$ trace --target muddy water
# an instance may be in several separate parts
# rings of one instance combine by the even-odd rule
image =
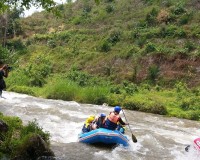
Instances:
[[[112,111],[111,107],[100,105],[81,104],[74,102],[70,102],[59,100],[50,100],[32,97],[27,95],[8,92],[3,93],[4,98],[0,98],[0,111],[6,115],[18,116],[23,120],[24,124],[35,119],[44,130],[50,132],[51,136],[51,146],[56,155],[58,160],[173,160],[195,160],[200,159],[200,155],[195,150],[191,149],[190,152],[185,152],[184,148],[200,135],[200,122],[191,121],[182,119],[165,117],[157,115],[138,112],[125,110],[125,114],[129,122],[131,128],[134,134],[138,138],[138,143],[133,143],[131,140],[131,134],[128,127],[125,132],[130,140],[130,146],[127,148],[120,146],[114,148],[102,146],[96,146],[83,144],[78,142],[78,135],[86,118],[92,114],[96,115],[103,112],[107,114]],[[120,115],[123,119],[123,114]]]

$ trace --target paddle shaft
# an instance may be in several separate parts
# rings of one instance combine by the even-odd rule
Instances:
[[[135,144],[137,141],[136,137],[134,136],[131,129],[129,124],[127,124],[132,135],[132,139]],[[122,110],[123,114],[127,123],[128,123],[127,119],[123,110],[122,108]]]

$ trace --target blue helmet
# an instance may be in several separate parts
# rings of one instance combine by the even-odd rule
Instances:
[[[101,113],[100,116],[101,117],[106,117],[106,114],[105,113]]]
[[[119,106],[115,106],[114,111],[119,113],[121,111],[121,107]]]

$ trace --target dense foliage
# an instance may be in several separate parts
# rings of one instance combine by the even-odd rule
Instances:
[[[39,126],[36,121],[30,122],[25,126],[22,125],[22,121],[18,117],[14,117],[4,116],[1,112],[0,115],[0,120],[3,120],[8,126],[8,131],[6,132],[1,132],[0,135],[0,159],[5,159],[5,158],[9,159],[13,158],[20,153],[20,152],[29,142],[26,140],[30,137],[37,134],[41,136],[45,142],[49,143],[50,134],[48,132],[44,132],[42,128],[40,127]]]
[[[4,60],[11,63],[14,68],[7,79],[8,89],[17,92],[50,98],[69,100],[74,100],[79,102],[100,104],[107,103],[112,106],[115,105],[121,105],[129,109],[171,116],[175,116],[195,120],[199,120],[200,104],[199,81],[200,47],[198,40],[200,36],[199,21],[200,12],[195,0],[191,1],[187,0],[182,0],[178,1],[170,0],[163,1],[159,0],[122,0],[118,1],[112,0],[103,0],[97,6],[94,1],[83,0],[81,1],[71,2],[57,6],[57,9],[61,11],[62,15],[59,19],[47,12],[36,13],[29,17],[20,19],[19,23],[22,29],[19,35],[7,41],[7,47],[3,49],[1,53]]]

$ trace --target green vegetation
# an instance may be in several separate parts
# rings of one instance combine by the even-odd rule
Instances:
[[[195,1],[183,0],[178,1],[170,0],[138,0],[134,1],[128,0],[102,0],[98,6],[94,1],[83,0],[60,5],[56,8],[61,11],[62,15],[59,19],[47,12],[36,13],[29,17],[20,19],[21,31],[18,35],[6,42],[6,48],[0,48],[0,55],[2,60],[13,65],[14,68],[7,79],[8,90],[48,98],[68,100],[74,100],[83,103],[91,103],[98,104],[107,103],[112,106],[117,105],[121,105],[128,109],[196,120],[200,120],[200,92],[199,76],[200,52],[199,42],[200,34],[199,21],[200,11]]]
[[[48,132],[44,132],[41,127],[39,127],[36,121],[30,122],[25,126],[22,125],[22,121],[17,117],[13,117],[5,116],[1,113],[0,114],[0,120],[3,120],[8,126],[8,131],[6,132],[1,131],[0,136],[0,158],[3,159],[9,159],[13,158],[21,153],[21,151],[23,151],[30,142],[27,140],[31,137],[35,135],[40,135],[43,140],[49,144],[49,141],[50,135]]]

